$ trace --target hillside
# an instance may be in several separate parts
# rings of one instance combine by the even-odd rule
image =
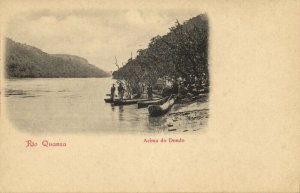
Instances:
[[[162,36],[157,36],[152,38],[147,48],[139,50],[136,58],[130,58],[126,64],[113,73],[114,78],[124,82],[128,88],[132,89],[132,93],[139,93],[143,91],[148,84],[155,85],[158,79],[167,79],[173,83],[178,83],[178,79],[184,80],[185,85],[191,85],[196,83],[197,89],[204,89],[208,88],[209,84],[208,59],[208,41],[209,35],[208,18],[206,14],[201,14],[182,23],[175,21],[175,26],[171,27],[169,32]]]
[[[98,77],[106,77],[111,76],[106,72],[89,63],[86,59],[76,56],[71,55],[55,54],[51,55],[51,54],[46,53],[39,49],[28,45],[19,43],[7,38],[6,41],[6,77],[9,78],[75,78]]]

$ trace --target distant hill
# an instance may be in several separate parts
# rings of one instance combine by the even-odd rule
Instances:
[[[28,45],[19,43],[7,38],[6,41],[6,77],[9,78],[75,78],[98,77],[107,77],[111,75],[91,64],[85,59],[77,56],[60,54],[50,54],[46,53],[39,49]]]

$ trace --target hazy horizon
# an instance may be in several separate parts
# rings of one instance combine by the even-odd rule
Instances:
[[[5,35],[15,41],[36,47],[50,54],[66,54],[79,56],[85,58],[92,64],[106,71],[113,71],[117,69],[115,65],[115,57],[117,57],[119,65],[125,64],[132,54],[135,58],[137,50],[146,48],[152,37],[168,33],[170,27],[174,26],[176,20],[183,22],[202,13],[195,10],[154,10],[93,10],[78,10],[69,11],[54,11],[46,10],[19,14],[14,17],[8,22]]]

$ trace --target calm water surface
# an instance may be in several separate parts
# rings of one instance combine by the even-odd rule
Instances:
[[[11,79],[6,81],[5,94],[6,109],[9,119],[18,129],[35,133],[56,132],[113,132],[162,132],[156,127],[164,121],[164,118],[149,118],[147,108],[137,109],[137,105],[116,106],[103,102],[106,97],[106,93],[108,93],[113,82],[112,78],[56,78],[44,79]]]

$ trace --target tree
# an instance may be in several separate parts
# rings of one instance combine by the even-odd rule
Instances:
[[[151,39],[149,43],[148,48],[137,50],[138,56],[134,59],[129,59],[125,65],[113,73],[114,78],[124,81],[131,93],[141,94],[147,84],[154,85],[159,78],[169,77],[176,78],[181,77],[190,82],[195,78],[199,80],[197,84],[201,87],[208,87],[209,83],[208,62],[208,19],[206,15],[199,15],[181,24],[176,20],[175,26],[171,27],[169,33],[163,36],[156,36]]]

